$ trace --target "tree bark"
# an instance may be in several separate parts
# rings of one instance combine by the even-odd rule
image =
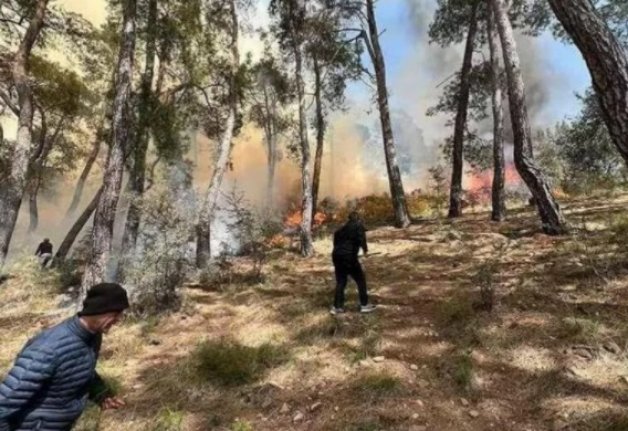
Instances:
[[[100,199],[104,187],[101,187],[93,198],[92,200],[79,217],[66,235],[59,248],[58,249],[53,261],[53,266],[56,266],[62,263],[67,257],[78,236],[94,212]]]
[[[464,142],[466,132],[469,100],[471,83],[470,78],[474,48],[474,43],[477,30],[477,11],[479,2],[475,2],[471,14],[462,66],[460,74],[460,86],[458,96],[458,103],[454,129],[452,161],[452,176],[450,194],[450,204],[448,218],[456,218],[462,216],[463,170],[463,164]]]
[[[85,165],[77,182],[71,203],[66,213],[66,217],[72,215],[76,210],[81,200],[85,184],[93,166],[94,165],[100,151],[102,140],[103,140],[104,124],[102,124],[96,134],[91,151],[86,161]]]
[[[377,98],[380,115],[384,145],[391,197],[395,214],[395,226],[401,228],[407,227],[410,223],[410,219],[407,207],[406,199],[396,153],[389,108],[385,61],[381,47],[379,43],[379,34],[376,21],[374,7],[374,0],[366,0],[367,16],[370,37],[365,39],[368,45],[370,39],[369,51],[375,70],[378,97]]]
[[[322,165],[323,154],[326,129],[326,123],[323,110],[322,91],[322,85],[321,68],[317,59],[315,57],[314,62],[315,88],[316,116],[316,136],[317,142],[315,158],[313,183],[312,194],[313,209],[312,210],[312,217],[316,216],[318,203]]]
[[[491,67],[492,104],[493,116],[493,151],[494,169],[492,187],[492,213],[491,217],[493,221],[500,222],[506,218],[505,193],[505,167],[504,144],[503,136],[504,132],[503,94],[502,89],[502,71],[499,58],[501,54],[499,36],[495,27],[492,11],[488,11],[487,15],[488,33],[487,37],[489,48]]]
[[[303,64],[302,41],[296,28],[293,20],[290,20],[293,37],[293,44],[292,48],[295,59],[295,75],[297,90],[297,98],[299,106],[299,138],[301,150],[302,195],[302,221],[300,230],[301,242],[301,254],[305,257],[309,257],[313,255],[315,251],[313,246],[312,231],[312,213],[313,207],[311,163],[311,154],[308,137],[307,115],[305,105],[305,85],[303,75]]]
[[[236,124],[236,118],[238,114],[237,74],[240,63],[239,48],[239,23],[235,0],[231,0],[229,4],[231,17],[231,40],[230,47],[231,59],[229,83],[229,110],[224,130],[219,143],[219,154],[207,193],[200,211],[197,229],[197,267],[201,269],[207,266],[211,257],[210,239],[211,225],[218,199],[220,189],[229,161],[233,144],[234,131]]]
[[[91,251],[82,282],[82,295],[93,285],[111,278],[107,272],[107,268],[112,248],[113,232],[123,175],[127,141],[129,136],[129,129],[131,110],[129,104],[131,96],[132,79],[134,62],[136,31],[136,0],[125,0],[124,4],[123,27],[119,53],[113,110],[112,134],[113,140],[110,149],[104,175],[102,192],[95,212]]]
[[[139,105],[139,115],[134,152],[134,163],[129,180],[129,185],[131,196],[123,238],[123,251],[125,255],[135,248],[141,219],[141,200],[145,190],[146,168],[146,160],[149,141],[149,135],[148,131],[152,112],[152,86],[157,52],[156,48],[157,26],[157,0],[150,0],[148,7],[146,51],[145,69],[142,78]]]
[[[615,144],[623,158],[628,162],[628,58],[624,49],[605,22],[599,15],[590,0],[550,0],[549,2],[556,16],[579,49],[587,64],[606,125]]]
[[[0,268],[4,265],[24,194],[27,182],[32,142],[32,131],[34,107],[32,90],[28,78],[28,62],[33,48],[44,24],[48,0],[38,0],[35,4],[34,13],[24,36],[14,57],[11,71],[13,83],[16,89],[18,96],[19,111],[17,137],[14,149],[8,183],[2,187],[0,198]]]
[[[514,137],[514,156],[516,168],[532,194],[537,204],[544,232],[551,235],[565,234],[568,230],[562,213],[542,173],[534,162],[531,152],[532,144],[531,131],[529,123],[525,97],[525,89],[520,67],[520,60],[518,55],[512,27],[505,2],[505,0],[491,0],[500,37],[506,70],[510,110]]]

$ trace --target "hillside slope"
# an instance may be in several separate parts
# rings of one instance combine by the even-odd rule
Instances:
[[[336,319],[327,314],[334,288],[329,239],[316,241],[317,257],[306,261],[289,252],[274,252],[265,268],[266,281],[253,285],[235,282],[246,261],[238,261],[232,269],[234,283],[186,287],[183,311],[158,320],[126,323],[106,337],[99,368],[118,386],[129,407],[116,412],[88,411],[77,430],[148,430],[438,430],[628,430],[628,362],[626,339],[628,332],[628,218],[625,214],[627,195],[608,203],[596,199],[568,202],[565,209],[575,229],[573,235],[554,238],[539,234],[535,215],[528,210],[511,214],[508,222],[501,225],[489,223],[486,214],[473,214],[453,223],[425,222],[401,231],[386,227],[368,232],[373,256],[363,259],[373,300],[381,306],[375,315],[361,316],[356,311],[355,286],[348,286],[349,313]],[[54,282],[52,275],[39,276],[34,268],[24,265],[13,270],[14,277],[0,286],[0,373],[7,371],[15,354],[29,336],[71,314],[72,309],[51,307],[59,301],[45,288]]]

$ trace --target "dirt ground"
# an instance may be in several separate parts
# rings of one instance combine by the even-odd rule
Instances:
[[[328,314],[334,287],[329,238],[316,241],[317,257],[305,260],[290,251],[274,251],[265,267],[266,281],[258,284],[193,285],[186,289],[183,311],[148,323],[129,321],[106,337],[99,369],[119,386],[128,408],[114,412],[88,411],[77,430],[236,430],[458,431],[493,430],[529,431],[554,430],[628,430],[628,362],[626,337],[628,333],[628,236],[627,195],[609,201],[600,197],[563,203],[574,233],[559,238],[541,235],[535,214],[526,209],[511,213],[504,224],[489,223],[487,213],[470,214],[458,221],[421,221],[406,229],[380,228],[368,232],[373,255],[363,259],[372,297],[379,307],[375,315],[358,315],[354,285],[348,287],[348,314],[335,318]],[[40,328],[57,322],[71,313],[71,309],[56,308],[56,301],[39,287],[43,283],[15,272],[17,277],[0,286],[0,374],[6,372],[20,346]],[[199,342],[226,339],[245,346],[276,345],[286,351],[286,359],[264,371],[255,381],[240,385],[224,385],[201,379],[192,359]],[[247,267],[243,260],[233,268]]]

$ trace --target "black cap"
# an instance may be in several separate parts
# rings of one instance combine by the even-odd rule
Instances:
[[[117,283],[101,283],[90,288],[83,303],[83,308],[79,315],[82,316],[87,316],[103,314],[111,312],[120,312],[130,307],[126,290]]]

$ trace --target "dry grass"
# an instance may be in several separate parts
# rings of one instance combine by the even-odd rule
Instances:
[[[624,413],[627,406],[628,266],[628,219],[621,215],[628,198],[621,195],[614,203],[592,200],[564,203],[570,218],[578,224],[574,235],[552,239],[539,233],[535,214],[526,210],[513,212],[506,224],[489,223],[487,214],[476,213],[456,221],[427,221],[404,230],[381,228],[368,232],[372,251],[382,253],[364,260],[373,299],[382,305],[374,316],[361,316],[351,309],[357,302],[354,286],[348,288],[349,314],[333,319],[327,312],[333,293],[329,238],[318,240],[316,258],[306,260],[286,251],[272,253],[263,284],[224,283],[219,290],[185,289],[183,311],[152,321],[127,321],[105,338],[99,370],[117,384],[129,407],[116,413],[89,409],[77,429],[84,431],[293,430],[409,430],[421,426],[441,431],[526,430],[626,430],[628,422]],[[25,258],[11,272],[17,276],[0,286],[0,373],[4,373],[27,338],[71,314],[72,310],[58,310],[54,296],[59,274],[39,271],[35,262]],[[489,280],[494,292],[492,313],[474,308]],[[374,213],[379,207],[379,199],[372,202]],[[246,272],[245,259],[236,264]]]

